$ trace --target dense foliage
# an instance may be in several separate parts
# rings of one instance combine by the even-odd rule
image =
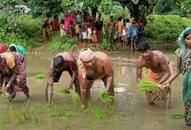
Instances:
[[[25,47],[29,48],[33,47],[37,44],[37,40],[38,38],[39,40],[41,31],[40,30],[40,19],[34,19],[30,16],[24,15],[16,15],[7,16],[7,13],[0,13],[0,42],[8,44],[15,43],[23,45]]]
[[[191,20],[186,18],[175,15],[149,15],[147,19],[148,23],[145,29],[145,36],[147,40],[150,43],[164,43],[162,44],[170,43],[174,43],[177,39],[181,31],[185,29],[187,27],[191,25]]]

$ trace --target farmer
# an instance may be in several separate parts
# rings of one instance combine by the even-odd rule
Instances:
[[[172,71],[171,69],[172,69],[171,65],[172,65],[168,58],[161,52],[159,51],[146,51],[145,53],[141,54],[138,60],[137,67],[137,82],[139,82],[142,78],[142,69],[145,67],[149,69],[149,71],[147,77],[148,80],[156,83],[161,84],[165,82],[170,76]],[[159,100],[161,95],[159,93],[161,92],[157,91],[154,91],[155,90],[151,91],[146,91],[145,94],[147,100],[150,105],[154,105],[156,101],[158,101]],[[168,94],[164,97],[161,97],[166,101],[165,103],[165,107],[167,110],[170,104],[170,102],[171,90],[169,89],[164,92]]]
[[[177,63],[176,68],[173,73],[171,77],[163,84],[166,84],[168,87],[172,82],[172,81],[176,79],[181,72],[183,75],[183,100],[185,112],[185,122],[187,126],[191,128],[191,84],[190,80],[191,81],[190,77],[191,73],[191,37],[191,27],[188,27],[184,30],[183,30],[179,37],[178,41],[179,45],[179,47],[176,52],[177,58]]]
[[[24,59],[19,53],[15,52],[5,52],[0,55],[0,73],[2,81],[1,88],[1,92],[7,91],[11,96],[10,102],[11,101],[15,98],[16,94],[16,92],[20,91],[24,92],[29,102],[30,100],[29,89],[27,85],[26,78],[26,65],[24,61]]]
[[[12,52],[16,52],[20,53],[21,56],[22,54],[23,59],[26,55],[26,51],[25,50],[21,45],[12,44],[9,46],[9,50]]]
[[[70,91],[72,88],[74,83],[75,89],[75,91],[79,94],[80,94],[80,90],[79,83],[77,76],[78,73],[76,61],[74,57],[70,54],[66,52],[64,52],[56,55],[53,59],[50,65],[49,71],[48,74],[47,84],[45,92],[46,96],[46,101],[47,99],[49,106],[51,103],[51,102],[53,94],[53,84],[54,82],[58,82],[60,78],[63,71],[68,71],[69,75],[70,73],[71,80],[70,84],[68,88]]]
[[[113,74],[113,70],[109,58],[105,53],[101,52],[94,52],[90,49],[88,48],[86,48],[81,50],[78,59],[78,66],[79,70],[78,74],[80,83],[81,95],[81,100],[82,108],[86,108],[88,104],[88,99],[90,99],[90,89],[92,85],[95,80],[100,79],[104,82],[105,87],[108,94],[114,96],[114,90],[112,85],[114,77]]]

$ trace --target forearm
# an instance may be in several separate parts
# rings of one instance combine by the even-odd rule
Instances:
[[[73,85],[75,77],[74,78],[74,73],[71,78],[71,81],[68,89],[71,89]]]
[[[111,76],[107,78],[106,90],[108,91],[112,88],[110,87],[115,87],[111,85],[113,85],[113,76]]]
[[[137,68],[136,79],[138,83],[142,78],[142,70],[139,68]]]
[[[169,72],[164,74],[163,77],[157,82],[160,84],[164,83],[168,78],[170,75],[170,70]]]
[[[8,88],[12,85],[16,78],[16,74],[14,73],[11,77],[6,87],[7,88]]]
[[[179,69],[172,74],[172,75],[167,81],[170,83],[176,79],[180,73],[180,70]]]

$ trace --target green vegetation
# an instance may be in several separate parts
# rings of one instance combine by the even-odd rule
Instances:
[[[39,38],[40,38],[41,34],[41,27],[39,26],[41,21],[40,22],[40,18],[35,19],[28,15],[23,15],[9,14],[1,12],[0,13],[0,43],[4,43],[8,45],[12,43],[14,43],[19,44],[28,49],[36,46]]]
[[[184,119],[185,117],[185,115],[181,113],[174,113],[170,116],[174,119]]]
[[[181,32],[182,31],[187,27],[191,25],[191,20],[187,18],[181,17],[177,15],[149,15],[147,19],[148,23],[145,29],[145,34],[146,40],[147,40],[149,44],[157,44],[155,43],[164,44],[169,44],[171,43],[176,44],[175,41],[176,41],[178,37]]]
[[[108,94],[108,92],[104,91],[102,91],[99,96],[100,100],[104,103],[108,103],[112,102],[114,97]]]
[[[45,79],[45,75],[43,74],[38,74],[34,76],[33,79],[40,80]]]
[[[152,91],[153,90],[160,89],[160,85],[150,81],[146,80],[141,80],[138,84],[138,89],[141,91]]]
[[[69,93],[69,91],[66,87],[62,87],[58,89],[57,88],[57,92],[63,94]]]
[[[55,34],[52,38],[52,40],[45,45],[44,44],[44,49],[48,50],[49,51],[71,51],[75,46],[76,48],[77,42],[78,41],[74,38],[70,38],[66,37],[61,38],[58,34],[56,36]]]
[[[60,18],[64,16],[63,12],[79,11],[92,13],[95,16],[96,13],[102,13],[103,18],[104,22],[104,26],[105,34],[107,34],[107,24],[111,15],[117,20],[118,16],[123,16],[125,19],[130,17],[130,15],[140,20],[144,23],[145,27],[145,35],[146,41],[150,44],[174,44],[180,32],[186,27],[191,25],[191,21],[188,17],[190,16],[191,11],[190,4],[190,0],[163,0],[159,1],[155,0],[136,0],[124,1],[118,0],[114,1],[110,0],[83,0],[83,5],[80,0],[75,1],[63,0],[53,0],[45,1],[31,0],[27,1],[21,0],[3,0],[2,6],[3,8],[0,14],[0,43],[4,43],[8,45],[12,43],[20,44],[27,49],[29,49],[43,45],[43,48],[49,51],[69,51],[77,46],[77,40],[74,38],[70,38],[66,37],[60,38],[58,34],[52,34],[52,40],[45,44],[41,43],[42,39],[42,31],[41,29],[42,17],[46,13],[53,15],[57,14]],[[15,13],[14,6],[18,4],[23,4],[28,6],[31,10],[31,14],[27,15],[22,15]],[[120,49],[120,47],[116,45],[111,45],[108,41],[105,35],[101,41],[101,46],[100,50],[104,49],[105,50],[114,51]]]
[[[106,112],[102,109],[104,108],[96,107],[89,107],[88,109],[91,114],[92,114],[93,118],[97,120],[104,119],[106,116]]]
[[[6,91],[2,93],[3,96],[10,101],[11,99],[11,95],[7,92]]]

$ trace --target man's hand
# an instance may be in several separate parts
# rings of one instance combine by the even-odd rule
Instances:
[[[162,83],[162,85],[165,89],[166,88],[170,87],[171,83],[167,81],[167,82]]]

